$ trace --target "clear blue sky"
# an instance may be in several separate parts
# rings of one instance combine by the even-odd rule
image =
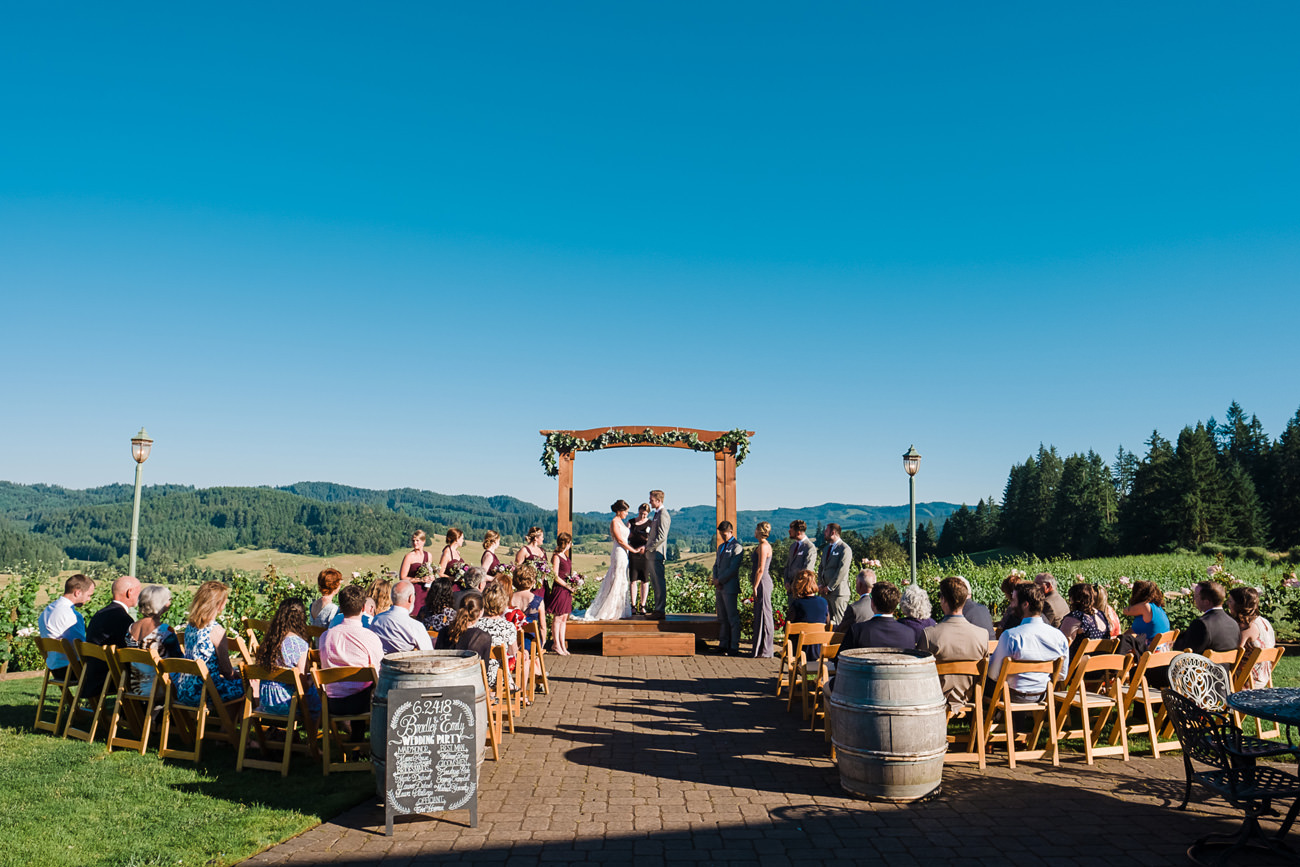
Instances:
[[[1107,455],[1241,403],[1276,437],[1300,404],[1296,362],[1300,247],[1300,7],[1295,4],[763,4],[534,4],[8,4],[0,15],[0,307],[4,328],[0,478],[81,487],[131,479],[128,439],[143,423],[157,439],[145,480],[194,484],[282,484],[303,480],[518,496],[552,507],[555,485],[540,472],[540,428],[660,424],[758,431],[740,478],[740,508],[907,501],[900,456],[913,442],[923,455],[918,497],[966,502],[1001,492],[1008,468],[1044,443]],[[592,509],[663,486],[673,506],[713,501],[710,457],[644,448],[578,457],[577,506]]]

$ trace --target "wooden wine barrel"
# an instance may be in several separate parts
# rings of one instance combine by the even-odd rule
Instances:
[[[854,649],[837,654],[836,674],[828,709],[842,787],[851,794],[876,800],[900,802],[913,801],[939,792],[942,780],[947,728],[945,702],[933,656],[925,652],[882,649]]]
[[[486,735],[489,722],[487,700],[482,678],[479,658],[474,652],[466,650],[419,650],[385,655],[381,665],[373,697],[371,719],[371,755],[378,793],[382,797],[385,791],[385,760],[387,745],[386,733],[389,712],[387,697],[391,689],[435,689],[448,686],[474,686],[476,714],[476,758],[480,769],[484,760]]]

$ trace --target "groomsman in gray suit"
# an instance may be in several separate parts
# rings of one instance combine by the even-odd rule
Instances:
[[[819,575],[820,588],[827,598],[831,622],[840,623],[848,606],[851,593],[849,577],[853,554],[851,547],[840,538],[841,528],[837,523],[829,523],[825,529],[826,544],[823,549]]]
[[[666,613],[667,595],[666,591],[665,564],[667,544],[671,521],[668,511],[663,507],[665,494],[660,490],[654,490],[649,493],[649,501],[653,512],[648,539],[645,550],[646,557],[647,577],[653,593],[652,608],[649,616],[653,619],[664,619]]]
[[[713,582],[715,589],[715,608],[720,624],[719,651],[732,656],[739,656],[740,624],[738,604],[740,567],[743,559],[743,548],[735,537],[733,525],[728,521],[723,521],[717,526],[723,540],[717,551],[713,571]]]
[[[792,541],[789,551],[784,576],[784,582],[788,595],[791,591],[792,586],[800,571],[808,570],[816,573],[816,561],[817,553],[816,548],[806,534],[806,523],[800,519],[790,522],[789,531],[789,536]]]

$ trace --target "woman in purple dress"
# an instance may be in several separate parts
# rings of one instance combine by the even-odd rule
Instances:
[[[489,529],[485,534],[483,541],[483,553],[480,565],[489,577],[495,577],[502,564],[496,553],[500,543],[500,534]]]
[[[544,601],[545,607],[554,617],[553,627],[555,652],[560,655],[570,655],[567,647],[566,634],[567,620],[573,609],[572,590],[569,580],[571,573],[571,550],[572,538],[569,533],[562,532],[557,537],[556,548],[551,558],[553,581],[546,593]]]
[[[455,527],[448,529],[445,537],[446,543],[441,553],[437,573],[437,577],[450,577],[455,581],[459,575],[463,572],[467,565],[459,553],[460,548],[464,542],[464,533]],[[450,570],[453,563],[459,563],[460,567],[456,575],[451,574]]]
[[[426,539],[425,531],[416,529],[411,538],[412,550],[405,555],[397,573],[412,582],[415,591],[414,600],[415,610],[419,611],[423,606],[432,578],[431,571],[425,580],[417,580],[417,573],[421,566],[428,566],[431,562],[431,556],[429,552],[424,550]],[[326,622],[318,625],[329,625],[327,620]],[[333,610],[337,611],[336,604]]]

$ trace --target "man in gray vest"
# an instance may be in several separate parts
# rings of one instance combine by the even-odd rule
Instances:
[[[816,548],[806,534],[806,523],[800,519],[790,522],[789,531],[789,536],[791,540],[784,576],[784,584],[789,595],[795,580],[801,571],[811,571],[816,573],[816,561],[817,553]]]
[[[649,500],[653,513],[647,543],[645,547],[647,575],[653,594],[652,609],[649,615],[651,619],[664,619],[666,612],[667,597],[665,573],[665,561],[671,521],[668,511],[664,506],[664,491],[654,490],[649,493]]]
[[[738,604],[740,567],[743,559],[743,548],[735,537],[733,525],[728,521],[722,521],[717,528],[723,540],[716,553],[712,582],[715,588],[715,609],[720,623],[719,642],[719,652],[732,656],[739,656],[740,624]]]
[[[841,528],[837,523],[828,523],[824,532],[827,544],[823,547],[819,575],[819,587],[827,598],[831,623],[840,623],[849,604],[851,589],[849,578],[853,555],[851,547],[840,538]]]

